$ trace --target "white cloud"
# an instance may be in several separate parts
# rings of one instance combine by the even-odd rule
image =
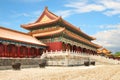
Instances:
[[[93,36],[96,37],[97,39],[96,41],[93,41],[98,44],[102,45],[104,47],[111,50],[112,52],[120,51],[120,37],[119,36],[120,36],[120,24],[117,25],[113,25],[112,27],[114,27],[114,29],[106,30],[105,31],[102,31],[95,34]],[[110,25],[111,26],[111,25]]]
[[[102,4],[106,7],[106,12],[105,10],[104,14],[110,16],[120,14],[120,0],[102,0],[98,2]]]
[[[108,25],[108,24],[104,25],[100,25],[99,28],[104,29],[119,29],[120,28],[120,24],[116,24],[112,25],[113,24],[109,25],[111,24]]]
[[[104,12],[105,15],[110,16],[120,14],[120,10],[111,10],[113,11],[108,11]]]
[[[106,7],[106,8],[111,9],[120,9],[119,5],[120,7],[120,0],[101,0],[97,2],[100,3]]]
[[[54,13],[56,14],[63,17],[64,18],[69,16],[72,15],[72,11],[70,10],[67,10],[63,11],[58,11]]]
[[[72,2],[74,3],[67,4],[64,6],[69,7],[73,9],[73,11],[79,12],[77,13],[82,13],[94,11],[103,11],[104,10],[104,6],[95,4],[89,4],[85,2]]]
[[[98,1],[94,0],[90,0],[92,1],[86,0],[71,0],[73,1],[69,1],[67,4],[63,5],[68,8],[69,8],[71,9],[64,11],[60,11],[62,12],[58,11],[62,14],[63,17],[65,15],[63,13],[65,12],[67,16],[69,16],[73,14],[74,12],[74,14],[85,13],[94,11],[97,12],[101,12],[103,14],[107,15],[107,16],[120,15],[120,0],[96,0]],[[71,12],[68,12],[69,11]]]

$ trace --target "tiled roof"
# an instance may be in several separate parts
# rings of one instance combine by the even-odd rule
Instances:
[[[65,31],[66,35],[69,35],[67,36],[74,38],[72,39],[76,39],[82,42],[95,47],[98,48],[102,47],[98,45],[97,44],[93,43],[92,42],[85,39],[76,35],[72,34],[67,31]]]
[[[60,28],[57,30],[46,32],[41,33],[33,34],[34,37],[41,37],[53,35],[58,34],[64,31],[66,29],[64,28]]]
[[[20,32],[6,28],[0,27],[0,38],[11,40],[21,42],[32,44],[39,45],[46,46],[46,45],[35,38],[25,33]]]
[[[65,25],[69,28],[73,29],[73,30],[78,32],[90,40],[94,40],[96,39],[86,34],[79,29],[75,26],[71,24],[65,20],[58,16],[49,11],[46,7],[42,14],[38,19],[38,20],[33,23],[28,24],[24,24],[20,26],[22,27],[29,30],[37,27],[42,27],[46,25],[51,25],[52,24],[59,23]]]
[[[35,34],[32,35],[35,37],[39,37],[40,38],[46,36],[50,36],[58,34],[63,33],[63,32],[70,37],[78,40],[82,42],[95,47],[100,48],[100,46],[93,43],[88,40],[85,39],[81,37],[71,33],[64,28],[58,28],[55,30],[51,31],[47,31],[39,33],[39,32]]]
[[[54,20],[59,17],[48,10],[48,7],[45,7],[45,9],[42,14],[38,19],[39,20],[35,21],[35,23],[42,22],[44,16],[48,17],[49,20]]]
[[[102,54],[111,54],[111,51],[107,50],[109,49],[103,48],[102,49],[98,49],[97,52],[97,53]]]
[[[40,22],[36,23],[24,24],[20,26],[22,27],[29,30],[29,29],[38,27],[47,25],[50,24],[48,25],[53,24],[59,21],[59,17],[54,20],[51,20],[47,22]]]
[[[26,24],[21,25],[21,27],[22,27],[29,30],[29,29],[37,27],[41,25],[44,26],[42,25],[52,24],[59,20],[60,16],[59,18],[58,16],[54,14],[49,11],[48,11],[47,7],[46,7],[42,14],[34,23]]]

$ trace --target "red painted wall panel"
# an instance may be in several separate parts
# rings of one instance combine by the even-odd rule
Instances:
[[[57,50],[58,51],[62,50],[62,42],[52,42],[50,43],[46,43],[49,47],[48,46],[48,51],[52,51],[50,50],[55,51]]]

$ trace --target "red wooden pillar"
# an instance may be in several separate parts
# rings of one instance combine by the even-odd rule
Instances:
[[[77,45],[77,51],[79,54],[79,47]]]
[[[64,50],[61,51],[66,51],[66,44],[64,42]]]
[[[13,52],[12,50],[13,57],[16,57],[16,47],[17,46],[13,45]]]
[[[36,58],[37,54],[37,48],[34,48],[34,55]]]
[[[26,45],[26,48],[25,57],[28,58],[28,47]]]
[[[80,54],[80,47],[78,47],[78,51]]]
[[[88,50],[89,55],[90,54],[90,50]]]
[[[93,54],[93,50],[91,50],[92,56]]]
[[[3,57],[4,50],[3,52],[4,47],[2,43],[0,43],[0,57]]]
[[[67,49],[67,44],[65,44],[65,52]]]
[[[88,50],[88,55],[89,53],[89,48]]]
[[[60,50],[65,51],[65,45],[62,41],[62,49]]]
[[[80,47],[78,47],[78,51],[80,54]]]
[[[79,52],[79,50],[78,46],[76,46],[77,52]]]
[[[5,57],[5,45],[3,43],[3,53],[2,51],[3,56],[1,57]]]
[[[14,45],[10,44],[10,49],[11,49],[10,53],[10,57],[13,57],[14,55],[13,50],[14,52],[13,46]]]
[[[87,55],[87,49],[85,47],[85,52]]]
[[[4,57],[4,45],[2,43],[2,57]]]
[[[6,57],[6,53],[8,53],[6,51],[7,45],[4,44],[4,57]]]
[[[27,56],[29,59],[31,55],[30,54],[30,47],[27,47],[28,51]]]
[[[80,47],[78,47],[78,53],[80,53]]]
[[[73,51],[73,45],[71,45],[70,51]]]
[[[91,50],[90,49],[90,54],[92,54]]]
[[[87,53],[89,54],[89,49],[87,49]]]
[[[6,45],[6,56],[9,57],[8,45]]]
[[[86,48],[86,52],[88,55],[88,50]]]
[[[87,49],[88,55],[89,53],[89,49]]]
[[[80,54],[82,51],[80,46],[79,49]]]
[[[83,48],[81,48],[81,52],[83,53]]]
[[[80,47],[76,46],[77,48],[77,52],[79,52],[79,48]]]
[[[18,46],[16,44],[16,52],[15,57],[18,57]]]
[[[22,48],[23,51],[22,52],[22,58],[27,57],[27,52],[28,52],[26,47]]]
[[[17,46],[18,50],[17,48],[17,57],[20,57],[20,46]]]
[[[13,45],[13,52],[12,50],[13,57],[16,57],[16,47],[17,46]]]
[[[37,52],[36,50],[36,56],[38,56],[39,52],[39,48],[36,48]]]
[[[16,59],[17,49],[16,45],[14,45],[14,46],[14,56]]]
[[[8,57],[9,57],[8,48],[7,50],[8,44],[4,44],[5,46],[5,56]]]
[[[78,49],[76,45],[75,50],[77,53],[78,51]]]
[[[25,57],[28,57],[28,47],[26,47],[26,50]]]
[[[15,48],[12,44],[12,56],[10,57],[15,57]]]

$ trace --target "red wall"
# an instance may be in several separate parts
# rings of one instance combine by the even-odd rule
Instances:
[[[55,51],[57,50],[58,51],[62,50],[62,42],[52,42],[50,43],[46,43],[49,47],[48,46],[48,51],[52,51],[50,50]]]

